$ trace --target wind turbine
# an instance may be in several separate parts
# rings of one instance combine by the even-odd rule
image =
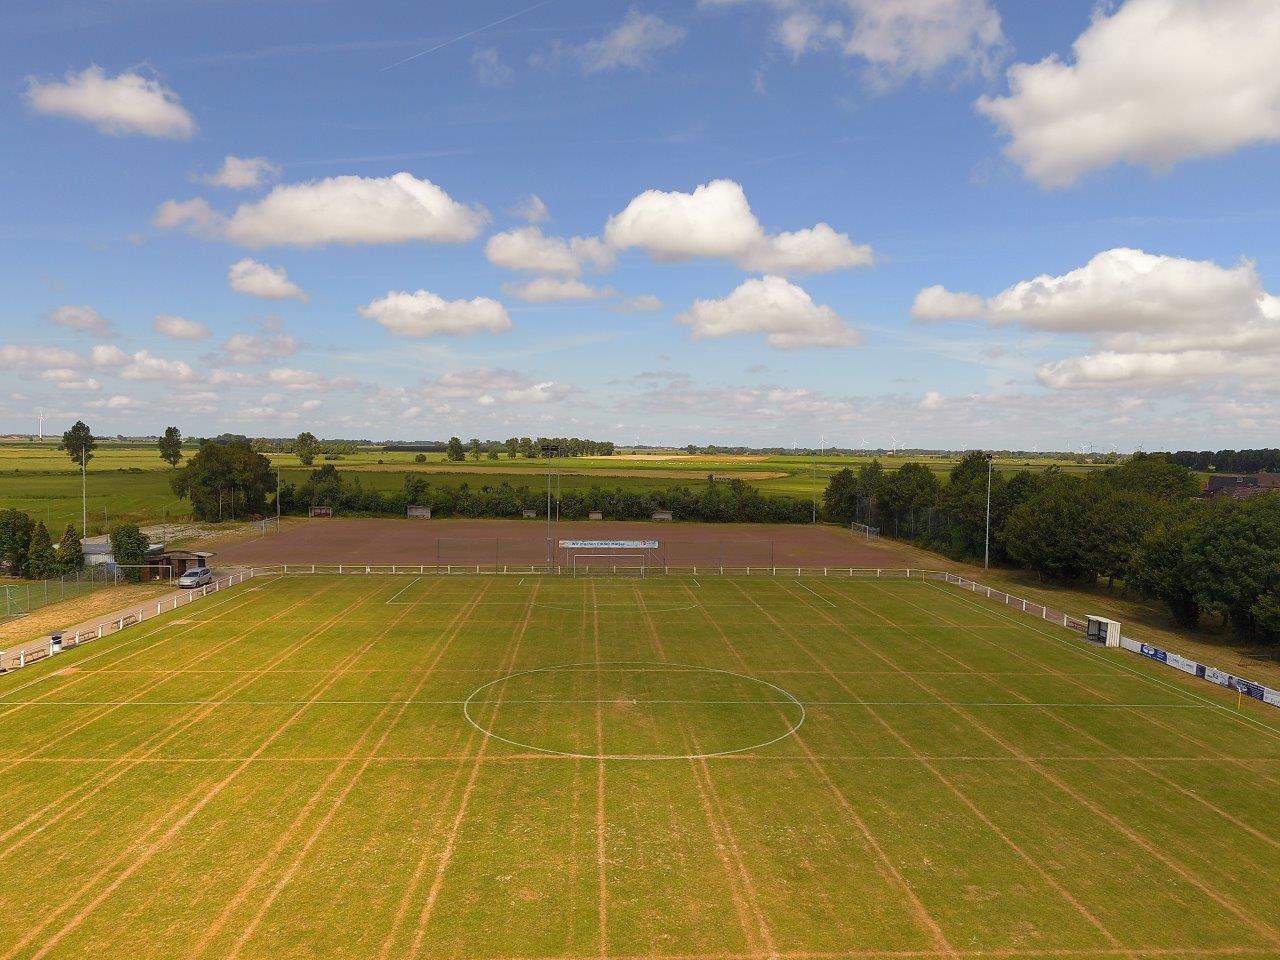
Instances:
[[[896,456],[900,447],[900,442],[895,435],[891,434],[891,455]]]
[[[43,440],[43,423],[45,419],[42,408],[38,412],[38,439]]]

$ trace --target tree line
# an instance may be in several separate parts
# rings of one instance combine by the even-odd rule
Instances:
[[[503,482],[473,486],[467,483],[434,485],[418,475],[408,474],[399,490],[388,491],[366,488],[358,476],[346,477],[331,465],[323,465],[300,484],[283,484],[280,495],[281,512],[290,515],[306,515],[313,506],[326,506],[347,515],[403,517],[409,505],[430,506],[434,517],[513,518],[530,509],[543,515],[547,506],[546,493],[529,485]],[[636,491],[596,486],[584,491],[563,491],[551,509],[564,519],[587,519],[591,512],[598,511],[611,520],[649,520],[655,511],[669,510],[678,521],[796,523],[810,520],[809,506],[790,498],[764,495],[743,481],[710,479],[701,487],[676,486],[658,491]]]
[[[1179,451],[1171,455],[1174,461],[1180,465],[1189,469],[1203,472],[1210,471],[1233,473],[1256,473],[1262,471],[1272,472],[1280,470],[1280,449],[1274,448],[1207,451]]]
[[[822,500],[827,517],[844,522],[861,522],[957,558],[981,559],[988,545],[992,562],[1031,569],[1047,580],[1088,584],[1102,578],[1126,591],[1164,603],[1179,622],[1191,627],[1212,616],[1243,638],[1280,643],[1280,493],[1263,494],[1244,501],[1199,499],[1199,480],[1171,454],[1137,454],[1114,466],[1082,475],[1051,468],[1040,472],[990,473],[986,454],[970,453],[954,466],[945,483],[923,464],[911,463],[888,473],[878,461],[833,475]],[[990,537],[987,530],[988,478],[990,482]]]
[[[597,441],[588,439],[557,437],[511,437],[504,441],[472,439],[466,444],[458,437],[451,437],[445,447],[446,456],[449,461],[460,462],[470,458],[477,461],[483,456],[491,460],[497,460],[504,456],[508,459],[536,459],[542,456],[544,448],[555,448],[555,455],[562,457],[601,456],[613,456],[617,449],[612,441]]]

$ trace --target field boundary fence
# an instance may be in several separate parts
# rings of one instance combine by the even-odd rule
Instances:
[[[23,617],[47,605],[86,595],[104,587],[115,585],[128,579],[125,569],[112,564],[98,564],[88,566],[58,578],[40,580],[9,582],[0,585],[0,622],[5,622]]]
[[[417,575],[575,576],[575,566],[558,563],[500,564],[388,564],[350,563],[327,564],[287,563],[245,568],[220,577],[206,586],[147,603],[70,634],[52,636],[46,644],[0,653],[0,674],[17,669],[123,630],[233,586],[261,576],[356,576]],[[1030,617],[1055,624],[1082,635],[1088,627],[1084,619],[1041,603],[1020,597],[951,572],[912,568],[811,567],[787,565],[764,566],[680,565],[658,564],[638,569],[641,576],[725,576],[808,577],[924,581],[941,581],[1014,609]],[[1280,691],[1123,635],[1120,648],[1280,709]],[[637,568],[627,565],[627,575],[637,576]]]
[[[55,634],[35,645],[28,643],[19,648],[0,652],[0,674],[24,667],[93,641],[98,640],[182,607],[215,593],[263,574],[263,569],[250,568],[219,577],[205,586],[154,601],[147,601],[103,620],[93,626]]]
[[[1146,658],[1235,691],[1241,695],[1280,708],[1280,690],[1276,690],[1219,669],[1145,643],[1122,634],[1120,640],[1121,648]],[[942,577],[950,584],[1019,610],[1027,615],[1058,624],[1083,635],[1088,627],[1085,620],[1032,601],[1027,600],[952,573],[943,573]]]

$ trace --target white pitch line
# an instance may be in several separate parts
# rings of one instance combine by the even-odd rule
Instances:
[[[398,597],[422,579],[421,577],[417,577],[412,581],[400,590],[385,602],[387,604],[393,604]]]
[[[797,579],[795,582],[804,589],[825,603],[832,607],[837,607],[834,603],[825,597],[817,593],[801,581]]]
[[[809,707],[876,707],[887,706],[980,708],[984,707],[1083,708],[1117,709],[1160,708],[1194,710],[1212,710],[1213,704],[1155,702],[1139,703],[1066,702],[936,701],[805,700],[797,699],[757,700],[681,699],[628,699],[615,697],[603,699],[539,699],[470,700],[471,704],[532,705],[591,705],[624,703],[629,706],[650,705],[711,705],[756,706],[785,705]],[[81,706],[275,706],[380,706],[393,705],[456,706],[469,702],[457,699],[435,700],[424,699],[398,700],[359,699],[355,700],[188,700],[162,701],[139,700],[121,701],[82,700],[62,701],[12,701],[9,705],[14,707]]]

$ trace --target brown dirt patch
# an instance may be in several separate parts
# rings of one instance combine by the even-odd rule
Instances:
[[[318,519],[298,524],[262,539],[226,545],[217,554],[218,566],[284,563],[453,564],[532,564],[546,561],[546,525],[537,521],[478,520]],[[904,566],[901,557],[835,526],[567,521],[552,525],[551,539],[656,539],[661,545],[655,560],[675,565],[892,567]]]

